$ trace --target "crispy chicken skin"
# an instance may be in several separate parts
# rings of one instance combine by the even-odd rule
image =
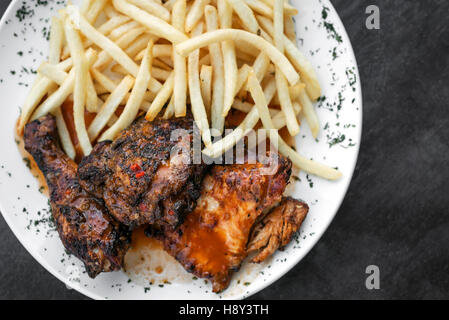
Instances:
[[[201,195],[193,212],[188,215],[185,222],[177,230],[164,230],[155,236],[162,240],[165,249],[181,263],[185,269],[199,277],[211,279],[214,292],[220,292],[228,286],[233,272],[239,269],[240,265],[247,255],[247,245],[253,226],[265,209],[269,208],[280,201],[291,174],[291,161],[276,154],[272,154],[269,159],[272,165],[276,163],[274,169],[267,170],[267,166],[260,163],[253,164],[215,165],[205,177],[202,184]],[[273,161],[277,156],[277,162]]]
[[[193,150],[190,146],[194,132],[194,123],[191,116],[169,120],[157,119],[151,122],[146,121],[143,117],[139,118],[127,129],[122,132],[114,142],[108,141],[102,142],[96,145],[90,155],[84,158],[80,164],[78,172],[83,188],[92,194],[103,199],[111,214],[120,222],[133,228],[145,224],[159,224],[174,227],[182,222],[185,214],[192,211],[199,196],[202,177],[206,166],[201,164],[192,164]],[[183,130],[185,134],[178,137],[178,129]],[[175,140],[171,137],[176,134]]]
[[[285,197],[279,205],[270,211],[253,230],[252,237],[247,249],[248,253],[257,252],[257,253],[251,260],[251,262],[260,263],[273,254],[277,249],[281,249],[287,245],[291,240],[293,236],[299,229],[307,215],[309,208],[304,202],[288,197]]]
[[[66,249],[80,259],[85,265],[88,275],[93,278],[101,272],[113,271],[121,268],[125,254],[129,246],[130,238],[130,233],[126,227],[121,226],[110,217],[102,201],[90,195],[81,188],[76,174],[77,166],[60,148],[54,116],[48,115],[28,124],[25,129],[24,138],[26,150],[31,154],[45,177],[50,191],[50,200],[53,216],[61,239]]]

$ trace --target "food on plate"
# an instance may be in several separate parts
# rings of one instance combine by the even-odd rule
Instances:
[[[252,238],[247,247],[248,252],[257,252],[257,255],[251,258],[251,262],[259,263],[263,261],[274,253],[278,248],[282,248],[289,244],[294,234],[296,233],[306,217],[309,209],[307,204],[301,201],[286,196],[277,207],[276,207],[259,222],[254,229]]]
[[[96,198],[81,188],[77,174],[77,165],[61,150],[56,126],[56,121],[53,116],[47,115],[26,125],[24,137],[26,149],[33,157],[45,177],[50,193],[50,201],[53,217],[55,221],[59,235],[66,249],[80,259],[84,264],[90,277],[94,277],[100,273],[119,270],[123,263],[124,256],[129,247],[130,241],[130,234],[129,229],[112,219],[102,201]]]
[[[164,229],[160,232],[156,232],[156,237],[162,240],[165,249],[181,263],[185,269],[199,277],[211,279],[214,292],[220,292],[228,286],[232,273],[239,269],[241,264],[248,254],[247,247],[251,232],[266,210],[274,206],[280,202],[291,173],[291,161],[286,158],[275,153],[270,155],[266,165],[259,162],[252,164],[214,165],[210,172],[204,177],[201,189],[201,195],[197,202],[196,208],[188,215],[185,222],[178,229]],[[303,220],[297,221],[291,220],[292,223],[298,222],[297,229]],[[262,245],[251,250],[262,249]],[[268,176],[267,170],[271,171]]]
[[[193,164],[193,148],[189,147],[193,140],[194,124],[192,117],[174,118],[169,120],[159,119],[150,122],[141,117],[136,120],[130,127],[120,133],[114,141],[105,141],[97,143],[90,155],[83,158],[78,169],[80,183],[85,190],[103,200],[111,215],[119,222],[133,228],[145,224],[166,224],[173,227],[182,222],[184,216],[192,210],[196,200],[199,196],[201,180],[206,166],[202,164]],[[183,134],[175,138],[174,134]]]
[[[101,272],[121,269],[133,230],[146,228],[185,269],[200,277],[211,279],[215,293],[222,291],[229,285],[232,275],[249,255],[252,262],[261,262],[288,244],[299,229],[308,212],[308,205],[284,194],[293,167],[329,180],[340,179],[341,171],[302,156],[291,143],[302,130],[301,123],[304,118],[313,137],[318,138],[320,123],[313,104],[321,95],[321,88],[312,65],[294,43],[294,27],[292,17],[299,11],[282,0],[245,1],[229,0],[202,1],[170,0],[166,1],[142,0],[85,0],[80,9],[70,4],[52,18],[49,59],[38,68],[38,75],[24,103],[17,127],[18,136],[24,135],[25,146],[45,176],[49,188],[52,212],[64,247],[85,263],[89,276],[94,277]],[[243,145],[246,152],[260,145],[268,146],[268,162],[259,154],[256,162],[224,164],[220,161]],[[264,140],[256,143],[244,138],[257,129],[266,134]]]

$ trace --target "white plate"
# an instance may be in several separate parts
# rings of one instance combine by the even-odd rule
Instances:
[[[17,0],[12,2],[0,23],[0,95],[3,104],[0,110],[0,137],[2,154],[0,160],[0,210],[14,234],[39,263],[67,285],[92,298],[127,299],[240,299],[253,294],[277,280],[298,263],[318,241],[334,217],[347,191],[356,162],[361,138],[362,114],[362,100],[358,69],[349,38],[336,12],[328,0],[298,0],[292,2],[301,12],[296,18],[298,39],[301,49],[310,59],[317,70],[326,100],[319,103],[317,111],[323,128],[317,142],[312,139],[307,125],[303,123],[297,143],[300,153],[338,168],[343,172],[343,178],[337,182],[330,182],[301,173],[294,187],[294,196],[306,201],[310,207],[310,212],[297,238],[282,252],[277,252],[273,258],[262,266],[244,265],[225,292],[219,295],[212,293],[210,285],[200,280],[174,281],[161,287],[155,284],[144,287],[134,281],[128,282],[129,277],[125,272],[105,273],[93,280],[87,277],[81,264],[77,259],[66,255],[57,234],[44,223],[34,225],[34,221],[48,216],[47,198],[38,192],[38,183],[27,168],[17,148],[13,134],[20,107],[35,76],[32,70],[36,70],[40,62],[46,58],[49,18],[62,6],[61,1],[50,0],[47,5],[37,5],[35,0]],[[28,12],[21,22],[18,18],[17,12]],[[18,11],[26,2],[25,10]],[[344,139],[338,144],[331,143]]]

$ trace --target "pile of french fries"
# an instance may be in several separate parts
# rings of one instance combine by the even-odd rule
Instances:
[[[51,27],[49,61],[41,64],[37,77],[24,104],[17,130],[22,133],[26,123],[49,113],[55,115],[63,148],[69,157],[75,158],[76,152],[60,108],[66,100],[72,100],[74,123],[79,145],[84,155],[90,154],[94,141],[112,140],[143,112],[147,121],[153,121],[158,115],[166,119],[185,116],[188,106],[200,131],[205,148],[203,154],[216,158],[230,149],[261,121],[263,128],[274,132],[279,151],[290,159],[301,170],[332,180],[338,179],[341,175],[339,171],[301,156],[282,139],[277,132],[285,126],[292,138],[300,133],[300,119],[305,118],[314,137],[318,135],[320,126],[312,103],[322,94],[314,68],[296,46],[293,16],[299,12],[284,0],[84,0],[80,8],[70,4],[51,19]],[[226,117],[232,108],[246,113],[245,118],[232,133],[217,141],[213,141],[211,132],[222,134]],[[87,127],[84,116],[86,111],[96,114],[94,120]]]

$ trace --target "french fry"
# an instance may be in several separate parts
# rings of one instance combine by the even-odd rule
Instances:
[[[56,17],[52,17],[51,22],[50,42],[49,59],[49,64],[55,64],[59,63],[64,40],[64,31],[62,23],[60,19]]]
[[[33,113],[38,104],[48,92],[52,92],[56,89],[56,85],[53,80],[48,78],[41,75],[38,75],[29,93],[28,94],[22,107],[22,111],[20,116],[19,123],[17,127],[17,131],[19,135],[23,134],[23,130],[25,125],[28,121]],[[56,66],[50,66],[55,67],[64,71],[72,66],[72,62],[71,59],[67,59]]]
[[[80,13],[85,16],[88,11],[91,5],[94,0],[83,0],[81,5],[80,8]]]
[[[286,2],[284,2],[284,14],[287,16],[294,16],[298,14],[298,10],[297,9]],[[274,1],[272,0],[256,0],[256,1],[265,3],[267,5],[272,8],[273,8]]]
[[[170,42],[175,43],[181,42],[187,39],[187,36],[169,24],[165,21],[155,16],[151,15],[135,6],[130,4],[124,0],[113,0],[114,7],[119,11],[137,21],[148,28],[151,33],[159,37],[168,39]]]
[[[75,73],[73,68],[67,77],[59,88],[52,94],[32,113],[32,111],[29,113],[28,118],[32,115],[31,120],[35,120],[42,116],[46,115],[62,105],[67,98],[73,91],[75,78]],[[36,102],[37,92],[42,95],[41,100],[47,92],[49,87],[44,90],[40,87],[48,83],[51,85],[55,83],[48,78],[44,78],[30,92],[30,97],[32,94],[34,102],[35,100]],[[24,111],[22,111],[22,119],[24,119]],[[29,119],[25,120],[25,124]],[[36,93],[32,91],[35,89]],[[24,107],[23,110],[27,110]],[[23,126],[22,129],[23,132]]]
[[[246,84],[249,73],[251,71],[251,67],[246,64],[244,64],[238,71],[236,89],[236,93],[238,93],[243,87]]]
[[[116,44],[119,48],[124,49],[130,45],[134,40],[145,32],[145,28],[137,28],[129,31],[120,37],[116,42]],[[97,60],[95,64],[94,63],[94,68],[101,70],[107,66],[113,59],[106,51],[101,51],[103,52],[100,52]]]
[[[61,85],[64,81],[68,75],[64,70],[56,65],[45,62],[43,62],[37,71],[39,74],[55,82],[56,84]]]
[[[95,140],[101,131],[109,121],[111,117],[115,112],[117,108],[123,100],[125,96],[130,90],[134,83],[134,79],[130,76],[126,76],[109,96],[106,100],[94,119],[90,125],[88,129],[88,134],[91,141]]]
[[[174,74],[174,84],[173,93],[174,99],[175,117],[181,117],[186,115],[187,84],[187,80],[186,59],[179,55],[173,48]],[[186,0],[178,0],[173,7],[172,14],[172,24],[175,28],[181,32],[184,32],[185,19],[186,13]]]
[[[173,7],[177,0],[167,0],[167,2],[166,0],[164,4],[163,2],[163,6],[168,10],[171,11]]]
[[[201,66],[200,77],[200,82],[201,94],[206,110],[209,120],[210,118],[210,113],[212,97],[212,76],[213,70],[212,66],[204,65]]]
[[[143,34],[134,41],[133,42],[129,47],[125,49],[125,53],[136,61],[141,61],[143,57],[145,50],[146,47],[149,41],[153,39],[153,42],[157,41],[157,38],[152,38],[154,37],[148,34]],[[139,55],[141,54],[140,58],[138,60],[137,57]]]
[[[72,69],[60,87],[55,91],[36,109],[32,115],[31,119],[35,120],[47,114],[52,112],[56,109],[60,107],[73,91],[75,82],[75,71],[72,67]],[[90,67],[97,57],[96,52],[91,49],[86,52],[86,58]],[[54,84],[54,82],[46,78],[51,84]],[[42,93],[41,88],[37,88],[40,95],[41,91]],[[36,99],[36,96],[31,99]]]
[[[104,11],[107,17],[107,18],[111,19],[119,15],[120,15],[111,4],[108,3],[105,8]]]
[[[97,94],[90,72],[87,72],[87,83],[86,91],[87,89],[86,96],[86,107],[87,111],[92,113],[98,111],[98,99]]]
[[[46,63],[47,65],[56,69],[61,71],[63,77],[65,78],[67,75],[63,68],[55,65],[59,63],[62,52],[63,45],[65,37],[64,32],[64,28],[61,20],[57,17],[53,17],[51,21],[51,28],[49,46],[49,63]],[[62,113],[60,109],[56,109],[54,113],[56,121],[58,133],[62,147],[69,158],[74,159],[76,155],[75,149],[71,140],[70,135],[63,117]],[[72,64],[70,61],[70,67]]]
[[[279,113],[273,116],[272,119],[274,127],[278,130],[286,126],[286,120],[285,115],[283,112],[279,112]],[[296,101],[292,103],[295,114],[298,116],[302,109],[300,105],[297,101]]]
[[[251,44],[267,54],[271,60],[284,74],[291,85],[295,85],[299,80],[299,76],[293,66],[283,54],[267,41],[247,31],[231,29],[222,29],[224,30],[219,30],[208,32],[200,36],[185,41],[176,45],[175,48],[179,54],[186,56],[192,52],[192,51],[214,43],[221,42],[227,40],[234,40],[239,39]]]
[[[303,89],[299,94],[299,95],[298,99],[301,105],[307,122],[314,138],[317,138],[319,133],[320,128],[318,118],[313,105],[310,99]]]
[[[286,37],[291,41],[295,43],[296,41],[296,37],[295,24],[292,17],[285,17],[284,20],[284,32]]]
[[[341,173],[337,170],[304,157],[300,155],[295,151],[280,137],[278,132],[275,128],[270,115],[265,97],[261,87],[254,74],[255,73],[251,73],[248,80],[250,92],[257,108],[258,113],[265,129],[269,130],[275,136],[275,141],[272,141],[281,153],[285,156],[291,159],[294,165],[307,172],[330,180],[336,180],[341,177]]]
[[[162,62],[165,65],[158,65],[159,67],[164,68],[170,69],[170,70],[174,68],[174,64],[171,57],[165,56],[161,56],[153,62],[153,65],[156,65],[155,62],[156,61]]]
[[[154,45],[153,50],[153,56],[154,58],[158,57],[167,56],[171,56],[173,53],[173,47],[172,45],[162,44],[157,44],[159,45]],[[143,50],[137,54],[134,59],[137,61],[139,61],[143,58],[144,52],[144,50]]]
[[[96,21],[99,15],[104,8],[108,0],[97,0],[93,1],[88,10],[84,15],[88,21],[92,24]]]
[[[162,44],[158,44],[160,45],[155,45],[153,49],[153,53],[154,57],[166,57],[171,56],[171,55],[173,51],[173,47],[172,45]]]
[[[232,8],[236,13],[240,19],[241,22],[244,27],[251,32],[255,34],[259,34],[258,33],[259,28],[258,23],[253,12],[250,8],[246,3],[245,1],[239,0],[226,0],[232,7]]]
[[[305,84],[303,83],[299,83],[294,86],[289,87],[289,94],[292,101],[297,101],[301,92],[305,89]]]
[[[92,74],[94,78],[101,86],[107,90],[107,92],[111,92],[112,93],[116,88],[118,84],[116,83],[111,79],[102,73],[95,69],[91,69]],[[154,100],[155,94],[150,91],[146,91],[144,97],[144,101],[146,102],[150,102]],[[126,103],[129,99],[130,94],[128,93],[121,102],[121,104],[126,104]],[[148,108],[145,108],[141,109],[147,111]]]
[[[241,99],[235,99],[233,106],[233,108],[240,111],[245,113],[249,113],[254,107],[254,105],[248,102],[240,100]],[[280,110],[269,108],[270,114],[273,118],[273,123],[275,120],[274,118],[279,115],[282,115],[282,118],[285,123],[285,118]]]
[[[118,15],[118,16],[112,18],[99,27],[97,30],[104,35],[108,35],[109,33],[117,28],[121,27],[125,23],[129,22],[130,18],[122,15]],[[69,49],[66,45],[63,49],[62,59],[66,59],[70,54]],[[85,48],[92,46],[93,42],[88,39],[86,39],[83,44]]]
[[[222,139],[216,142],[209,148],[202,149],[203,154],[212,158],[216,158],[225,152],[229,150],[239,141],[248,134],[250,130],[254,128],[260,119],[257,108],[253,106],[250,108],[247,107],[249,112],[245,118],[233,132],[227,135]],[[267,103],[272,100],[276,91],[276,84],[274,78],[267,83],[263,92]]]
[[[226,117],[228,113],[232,106],[233,101],[236,93],[237,73],[238,72],[237,68],[236,51],[235,53],[234,43],[231,41],[224,41],[221,45],[222,49],[224,72],[224,81],[225,85],[224,90],[224,103],[222,112],[222,116]],[[226,0],[217,0],[218,11],[220,19],[220,27],[223,29],[232,28],[232,8]]]
[[[110,69],[111,72],[117,73],[124,76],[129,75],[129,72],[124,68],[120,65],[118,64],[114,64]]]
[[[112,31],[129,22],[130,18],[126,16],[122,15],[118,15],[108,20],[98,28],[98,31],[103,34],[106,35],[110,34]],[[86,41],[85,44],[86,46]]]
[[[312,65],[294,43],[285,36],[284,37],[284,47],[286,55],[293,65],[299,72],[301,76],[302,80],[306,84],[306,88],[307,92],[312,100],[316,100],[317,98],[321,96],[321,88],[318,81],[316,73]],[[261,16],[257,17],[264,30],[265,28],[269,34],[274,34],[274,28],[271,20]]]
[[[265,76],[268,70],[270,64],[270,60],[268,56],[263,52],[260,52],[253,64],[252,68],[256,75],[257,79],[261,82]],[[246,85],[245,87],[245,91],[249,91]]]
[[[271,18],[273,15],[273,11],[272,7],[269,6],[263,2],[258,0],[244,0],[244,1],[253,11],[257,13]]]
[[[95,81],[96,81],[107,90],[112,93],[115,89],[116,89],[117,85],[115,82],[105,75],[96,69],[92,67],[91,72],[93,77]]]
[[[115,29],[110,33],[108,37],[113,41],[116,42],[118,39],[131,30],[141,27],[140,23],[139,23],[136,21],[132,20],[128,22]]]
[[[128,56],[127,56],[119,46],[99,32],[91,25],[81,15],[79,18],[79,23],[80,31],[89,39],[96,45],[102,49],[110,55],[113,59],[124,67],[131,75],[136,76],[139,68],[137,64]]]
[[[249,113],[252,109],[254,105],[248,102],[244,101],[243,101],[240,99],[235,99],[232,106],[233,108],[242,112]]]
[[[110,91],[103,87],[101,84],[97,83],[95,85],[94,83],[95,89],[95,90],[98,96],[100,96],[104,94],[108,94]]]
[[[308,94],[313,101],[317,100],[321,95],[321,89],[316,72],[312,65],[297,47],[290,40],[286,39],[285,43],[285,50],[287,56],[300,73],[302,81],[306,84],[306,90]]]
[[[123,111],[116,123],[101,136],[100,141],[114,139],[119,132],[129,126],[134,120],[138,113],[139,109],[143,102],[148,85],[151,79],[152,51],[153,43],[151,40],[148,45],[147,50],[143,59],[133,88],[131,94]]]
[[[112,127],[118,119],[118,117],[114,114],[113,113],[107,124],[110,127]]]
[[[81,16],[79,18],[79,23],[80,31],[88,38],[94,43],[101,48],[111,56],[114,60],[125,68],[133,77],[137,77],[137,74],[139,70],[139,66],[118,46],[113,42],[109,39],[100,33],[93,27]],[[161,88],[161,84],[153,78],[150,82],[148,89],[154,93],[158,92]]]
[[[185,22],[185,31],[189,33],[190,32],[191,32],[200,19],[203,17],[205,8],[209,3],[210,0],[194,0],[193,4],[188,13]]]
[[[174,73],[172,72],[170,76],[165,82],[153,101],[145,117],[148,121],[152,121],[157,115],[163,107],[164,105],[169,99],[173,91],[174,79]]]
[[[211,43],[209,46],[209,50],[211,57],[211,61],[213,69],[213,73],[211,111],[211,128],[218,130],[219,134],[223,132],[224,126],[223,108],[224,100],[224,73],[223,58],[220,43]],[[205,9],[205,16],[207,29],[208,33],[212,32],[218,28],[218,18],[217,11],[214,6],[207,5]],[[198,39],[205,35],[203,34],[192,39]]]
[[[92,149],[92,148],[86,128],[84,117],[84,113],[86,101],[88,76],[89,65],[86,58],[80,34],[75,29],[69,20],[66,20],[64,26],[66,39],[68,44],[73,61],[74,77],[74,92],[73,90],[74,102],[73,107],[75,128],[81,149],[84,155],[88,155]]]
[[[163,119],[169,119],[173,117],[174,115],[174,100],[173,96],[172,96],[167,106],[163,116]]]
[[[67,156],[73,160],[75,159],[76,153],[73,143],[71,140],[70,134],[69,132],[61,111],[59,107],[53,113],[55,117],[58,133],[62,147]]]
[[[129,2],[146,11],[146,12],[166,21],[170,21],[170,12],[165,7],[158,3],[151,0],[129,0]]]
[[[205,155],[212,158],[216,158],[232,148],[239,141],[249,133],[256,125],[259,120],[259,115],[257,109],[253,108],[246,116],[236,129],[234,129],[232,133],[228,134],[222,139],[214,143],[211,147],[203,149],[202,152]]]
[[[205,106],[202,98],[200,85],[199,72],[199,49],[190,54],[188,58],[188,71],[189,91],[192,113],[195,121],[202,136],[203,141],[207,148],[211,145],[211,137],[209,127],[208,118]],[[203,27],[202,22],[195,27],[192,33],[192,37],[193,36],[201,35]]]
[[[275,76],[277,87],[277,92],[279,100],[282,110],[285,115],[288,130],[291,136],[295,136],[299,133],[300,129],[298,122],[295,115],[289,93],[287,81],[284,76],[283,72],[278,68],[276,68]],[[274,0],[274,17],[273,15],[274,23],[274,41],[277,48],[280,52],[284,52],[284,31],[284,16],[283,12],[284,0]]]
[[[160,68],[154,67],[152,69],[152,75],[155,79],[165,81],[168,79],[171,73],[171,72]]]

